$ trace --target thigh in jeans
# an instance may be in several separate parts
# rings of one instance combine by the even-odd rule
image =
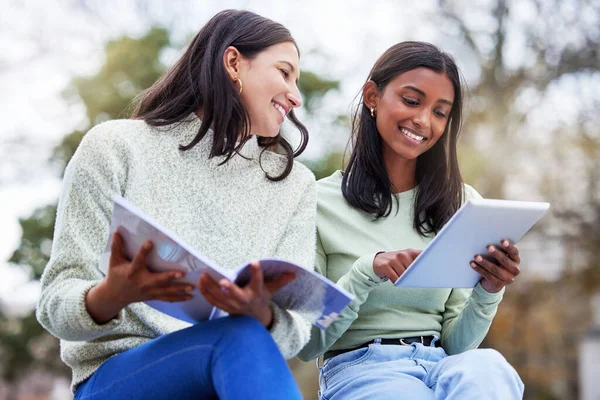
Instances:
[[[433,399],[433,392],[421,381],[425,376],[425,371],[411,356],[416,352],[412,346],[388,346],[377,344],[371,344],[368,349],[359,349],[333,358],[321,368],[320,384],[322,400],[354,399],[367,400],[376,400]]]
[[[256,319],[249,317],[228,317],[200,323],[155,339],[117,355],[107,361],[84,383],[77,390],[77,400],[133,399],[171,400],[178,399],[206,399],[218,396],[222,399],[248,400],[261,399],[301,399],[301,395],[291,373],[270,334]]]
[[[146,363],[133,364],[129,370],[124,370],[120,365],[122,359],[127,361],[131,353],[139,349],[133,349],[107,360],[88,380],[81,384],[76,393],[75,400],[97,400],[144,399],[171,400],[175,398],[185,400],[198,398],[198,394],[214,399],[215,393],[212,382],[208,380],[201,382],[206,377],[196,373],[199,369],[208,368],[214,347],[206,345],[189,346],[167,354],[162,354]],[[187,363],[197,363],[197,368],[183,367]],[[200,386],[206,388],[204,393],[199,393]]]
[[[326,400],[328,392],[335,391],[336,387],[342,387],[348,384],[354,378],[356,373],[360,374],[360,370],[356,368],[369,359],[373,351],[373,344],[368,347],[358,349],[344,353],[326,360],[324,364],[320,369],[320,380],[319,378],[321,398]]]

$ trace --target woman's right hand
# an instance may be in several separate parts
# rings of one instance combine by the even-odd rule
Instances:
[[[148,270],[146,266],[146,258],[152,249],[152,245],[150,241],[145,242],[132,261],[128,260],[123,253],[123,239],[116,231],[113,235],[109,265],[106,278],[89,291],[86,297],[86,305],[89,313],[97,323],[102,324],[111,320],[124,308],[132,303],[151,300],[159,300],[171,302],[185,301],[191,299],[194,286],[187,283],[174,281],[184,276],[182,271],[174,271],[155,273]]]
[[[407,249],[406,250],[390,252],[381,252],[376,255],[373,262],[373,270],[376,275],[381,278],[387,278],[393,282],[395,282],[404,272],[408,267],[421,252],[423,250]]]

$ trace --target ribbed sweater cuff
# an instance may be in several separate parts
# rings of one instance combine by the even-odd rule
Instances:
[[[385,278],[381,278],[376,275],[373,268],[373,262],[376,255],[381,252],[373,252],[361,257],[354,263],[353,268],[355,272],[365,283],[367,285],[372,288],[377,286],[384,282],[388,280]]]
[[[120,325],[124,317],[124,309],[116,317],[104,324],[97,324],[93,319],[87,310],[86,301],[87,294],[92,288],[98,284],[97,280],[92,282],[86,282],[82,283],[76,287],[71,289],[71,295],[65,297],[65,310],[68,323],[73,332],[77,332],[82,336],[82,340],[87,340],[101,336],[111,332],[115,328]]]

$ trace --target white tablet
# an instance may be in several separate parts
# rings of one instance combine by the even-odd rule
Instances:
[[[468,265],[476,254],[488,255],[486,247],[490,244],[500,245],[501,239],[508,239],[517,243],[522,237],[539,219],[549,209],[549,203],[485,199],[469,199],[461,207],[423,251],[399,278],[394,284],[399,287],[440,288],[473,288],[482,277]]]

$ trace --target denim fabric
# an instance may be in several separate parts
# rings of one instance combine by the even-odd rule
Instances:
[[[223,400],[258,399],[302,399],[301,394],[287,365],[268,331],[253,317],[228,317],[197,324],[193,326],[155,339],[135,348],[126,351],[104,362],[92,376],[78,387],[74,400],[127,399],[177,400],[218,398]]]
[[[365,399],[373,400],[394,399],[458,399],[462,400],[475,399],[499,399],[503,400],[522,399],[524,386],[517,373],[501,354],[491,349],[476,349],[452,356],[448,356],[443,349],[415,343],[408,346],[398,345],[383,345],[375,343],[366,348],[362,348],[327,359],[320,369],[320,389],[319,396],[320,400]]]

